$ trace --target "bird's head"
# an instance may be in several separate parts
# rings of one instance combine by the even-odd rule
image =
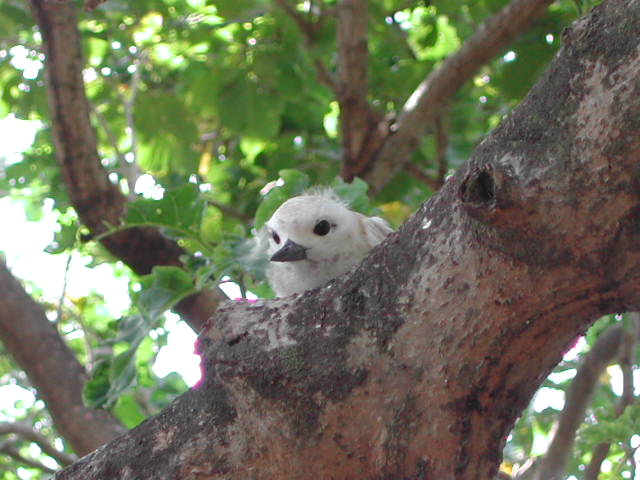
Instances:
[[[356,213],[349,210],[343,202],[331,191],[317,191],[289,199],[279,207],[266,224],[267,232],[269,236],[269,251],[271,261],[280,262],[289,262],[307,260],[314,262],[320,262],[332,259],[343,252],[345,247],[352,245],[357,237],[359,224]]]

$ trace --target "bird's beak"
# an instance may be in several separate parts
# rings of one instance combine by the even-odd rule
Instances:
[[[306,253],[307,247],[304,247],[296,243],[289,239],[285,243],[282,248],[275,252],[272,256],[270,260],[276,262],[283,262],[296,261],[303,260],[307,258]]]

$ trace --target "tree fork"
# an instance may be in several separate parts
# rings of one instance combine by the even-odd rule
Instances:
[[[507,433],[538,387],[579,334],[602,314],[640,309],[640,85],[640,0],[609,0],[569,28],[561,51],[526,100],[479,147],[468,163],[395,234],[391,235],[355,272],[320,289],[291,298],[224,305],[199,339],[204,377],[201,385],[181,396],[164,412],[58,474],[56,479],[136,478],[375,479],[486,479],[495,476]]]

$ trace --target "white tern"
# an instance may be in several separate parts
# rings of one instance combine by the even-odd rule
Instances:
[[[268,253],[270,260],[267,272],[269,282],[278,297],[299,293],[320,286],[345,273],[361,262],[371,249],[382,241],[392,230],[388,223],[380,217],[369,217],[349,209],[346,204],[330,189],[313,190],[292,198],[283,203],[266,223],[266,232],[269,237]]]

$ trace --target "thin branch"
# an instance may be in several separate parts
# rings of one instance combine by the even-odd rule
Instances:
[[[363,175],[374,191],[380,191],[393,176],[399,170],[406,164],[442,108],[467,80],[473,77],[479,68],[500,52],[544,12],[552,0],[513,0],[510,4],[479,26],[475,34],[464,43],[460,50],[445,60],[440,67],[425,78],[408,99],[398,116],[393,135],[389,136],[382,149],[371,166]]]
[[[130,146],[130,151],[133,156],[133,164],[137,164],[137,152],[138,148],[137,141],[137,135],[134,120],[134,111],[135,103],[140,86],[141,78],[141,73],[147,58],[145,52],[143,51],[134,59],[133,66],[136,68],[132,75],[128,90],[130,93],[124,99],[125,116],[127,125],[129,132],[131,145]]]
[[[435,192],[442,186],[438,183],[437,179],[433,178],[417,166],[411,163],[407,163],[403,168],[407,172],[430,188]]]
[[[447,151],[449,142],[449,131],[447,122],[443,115],[439,115],[436,119],[435,123],[436,139],[436,160],[438,168],[437,173],[437,181],[440,187],[443,185],[448,171]]]
[[[298,26],[301,32],[310,43],[314,43],[315,41],[316,29],[313,23],[309,21],[287,0],[275,0],[279,7],[287,13],[295,22]]]
[[[41,470],[47,473],[52,474],[56,472],[56,470],[51,468],[36,460],[27,458],[20,454],[18,450],[14,446],[7,442],[2,442],[4,443],[0,443],[0,454],[4,454],[12,458],[18,462],[23,465]]]
[[[437,174],[435,179],[417,166],[409,162],[403,166],[403,169],[433,190],[436,191],[440,189],[444,183],[448,169],[448,163],[446,154],[448,146],[448,128],[445,120],[441,114],[436,120],[435,125],[436,155]]]
[[[68,285],[68,277],[72,258],[72,254],[69,254],[66,261],[63,279],[62,291],[61,292],[56,311],[56,323],[60,323],[62,319],[62,313],[64,301]]]
[[[129,200],[135,200],[135,182],[138,177],[131,174],[133,173],[129,171],[129,165],[124,154],[120,149],[118,145],[118,140],[105,117],[91,101],[88,102],[92,113],[98,121],[106,136],[109,143],[114,150],[117,159],[120,166],[118,170],[121,175],[125,178],[129,192],[128,195]]]
[[[623,374],[623,392],[616,406],[616,417],[622,415],[627,407],[634,402],[633,366],[634,362],[635,349],[640,331],[640,314],[636,312],[630,314],[634,332],[626,332],[625,338],[621,348],[620,364]],[[611,444],[607,442],[599,443],[593,450],[590,461],[584,473],[584,480],[597,480],[600,473],[602,464],[609,454]]]
[[[342,136],[343,152],[343,164],[342,177],[349,182],[361,171],[360,163],[368,160],[368,155],[363,155],[368,145],[370,133],[379,121],[374,114],[367,100],[368,86],[368,53],[367,30],[368,17],[366,0],[343,0],[338,3],[338,19],[337,32],[338,54],[338,70],[339,84],[338,99],[340,106],[340,124]]]
[[[575,440],[577,430],[585,416],[585,413],[603,371],[619,354],[624,338],[624,330],[622,324],[617,323],[602,333],[593,347],[584,357],[566,394],[565,406],[559,416],[555,429],[555,433],[546,453],[537,466],[534,478],[538,480],[549,480],[562,478]]]
[[[14,434],[25,440],[32,442],[38,445],[42,451],[54,459],[61,465],[65,466],[71,464],[78,459],[74,456],[66,453],[55,448],[45,436],[24,422],[0,422],[0,435]]]
[[[85,9],[87,12],[91,12],[103,3],[104,3],[108,0],[86,0],[85,5]]]
[[[317,32],[327,13],[321,3],[320,14],[317,22],[311,22],[303,15],[287,0],[274,0],[277,5],[297,24],[305,40],[305,44],[309,50],[315,45]],[[338,83],[321,59],[314,57],[312,61],[315,68],[318,81],[329,87],[334,92],[338,93]]]
[[[234,209],[228,205],[212,200],[207,200],[207,203],[221,211],[224,214],[235,218],[244,222],[252,220],[253,216],[241,212]]]

